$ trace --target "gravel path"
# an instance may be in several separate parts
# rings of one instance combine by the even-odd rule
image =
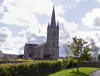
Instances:
[[[92,73],[91,74],[90,76],[100,76],[100,70],[97,70]]]

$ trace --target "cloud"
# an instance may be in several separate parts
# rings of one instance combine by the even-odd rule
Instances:
[[[29,27],[28,29],[19,31],[19,34],[17,34],[21,37],[26,39],[25,43],[38,44],[42,43],[46,41],[46,38],[47,34],[46,36],[47,32],[46,34],[47,30],[47,24],[46,24],[42,26],[41,25],[39,30],[37,27],[36,31],[32,31],[34,30],[34,27]]]
[[[60,28],[63,28],[68,31],[74,31],[78,28],[78,24],[77,24],[74,22],[69,22],[62,17],[58,16],[60,17],[57,17],[57,20],[60,24]],[[70,29],[69,30],[69,28],[70,28]]]
[[[83,1],[81,0],[73,0],[77,2]]]
[[[94,19],[94,25],[99,26],[100,26],[100,17],[98,17]]]
[[[25,30],[21,30],[19,33],[19,34],[21,37],[25,37],[27,41],[25,42],[33,44],[39,44],[45,42],[46,42],[47,30],[47,25],[49,24],[45,23],[47,24],[41,25],[41,24],[36,27],[36,29],[34,29],[35,27],[34,26],[30,26],[29,28]],[[67,43],[65,42],[70,41],[71,37],[72,36],[70,36],[72,32],[76,30],[78,26],[77,24],[73,22],[69,22],[67,21],[63,18],[59,16],[57,16],[57,21],[59,22],[60,32],[60,44],[62,48],[62,44]],[[62,51],[61,49],[60,51]]]
[[[58,16],[65,13],[63,6],[64,5],[60,5],[55,8],[56,16]]]
[[[60,43],[60,44],[64,44],[68,42],[69,40],[70,42],[72,37],[71,36],[72,32],[76,31],[78,27],[78,26],[79,25],[74,22],[69,22],[62,17],[58,16],[57,19],[58,23],[59,21],[59,25],[60,31],[59,29],[60,33],[59,31],[60,37],[60,41],[59,39]]]
[[[39,44],[46,41],[47,29],[47,27],[48,23],[46,22],[42,24],[40,24],[41,19],[37,19],[39,18],[35,15],[40,15],[40,16],[44,15],[43,19],[47,16],[51,18],[50,16],[52,12],[52,8],[53,4],[51,1],[52,0],[4,0],[2,4],[0,6],[0,13],[3,15],[1,19],[0,17],[0,22],[11,25],[13,25],[9,27],[17,26],[20,27],[20,30],[16,30],[13,28],[14,31],[18,32],[18,34],[16,34],[12,31],[7,28],[5,28],[6,30],[6,32],[3,32],[0,34],[3,38],[5,40],[3,45],[2,48],[6,53],[18,53],[19,51],[23,51],[23,48],[26,42],[28,43]],[[99,32],[97,33],[92,34],[93,31],[89,32],[89,33],[85,31],[79,31],[78,28],[78,24],[77,24],[74,22],[70,22],[66,20],[66,19],[61,16],[64,14],[65,14],[64,7],[65,7],[64,5],[68,5],[70,7],[74,7],[80,2],[85,0],[68,0],[70,1],[66,4],[66,1],[64,2],[65,4],[63,5],[60,4],[60,5],[55,6],[56,16],[58,23],[59,21],[60,31],[60,45],[62,49],[63,47],[62,46],[63,43],[67,43],[67,41],[71,41],[72,37],[77,36],[78,36],[85,39],[93,37],[96,41],[97,43],[99,42],[97,38],[95,38],[96,36],[95,34],[99,34]],[[97,12],[93,13],[93,16],[92,13],[93,11],[89,13],[90,15],[87,20],[87,14],[82,20],[82,21],[86,26],[90,19],[91,20],[95,21],[92,24],[96,24],[94,25],[99,26],[100,22],[99,23],[100,18],[98,17],[100,12],[99,12],[97,16]],[[89,17],[93,17],[92,16],[96,17],[92,19],[90,18]],[[27,27],[26,29],[22,29],[22,27]],[[60,52],[61,53],[62,53],[61,50],[62,50],[61,48]],[[91,21],[90,21],[90,23],[93,22]],[[45,15],[43,14],[47,14]]]
[[[16,36],[18,37],[9,36],[9,37],[6,41],[2,46],[2,48],[1,48],[4,53],[15,54],[17,54],[21,51],[25,49],[23,48],[22,50],[21,47],[24,47],[26,40],[26,38],[24,37]]]
[[[78,26],[79,25],[74,22],[69,22],[62,17],[57,17],[57,21],[59,22],[59,26],[60,30],[59,29],[60,33],[59,31],[60,36],[60,40],[59,40],[61,45],[62,44],[68,43],[69,40],[70,42],[72,37],[71,36],[72,32],[76,31],[78,27]]]
[[[12,32],[6,27],[1,27],[0,30],[0,48],[5,54],[5,52],[8,53],[7,50],[12,49],[15,44],[13,42],[14,39],[12,37]],[[11,52],[10,50],[9,52]]]
[[[98,2],[100,2],[100,0],[95,0]]]
[[[70,9],[78,7],[78,6],[81,2],[85,2],[89,0],[66,0],[68,1],[65,0],[65,6]],[[67,6],[66,4],[67,2]]]
[[[72,0],[75,1],[77,3],[84,1],[89,1],[87,0]]]
[[[93,39],[95,41],[96,45],[96,46],[100,48],[100,31],[96,31],[90,30],[91,31],[86,31],[82,30],[84,31],[78,29],[73,32],[67,32],[67,30],[64,30],[63,33],[65,31],[66,33],[61,34],[62,39],[61,37],[60,40],[60,52],[63,56],[65,53],[64,54],[65,49],[63,47],[65,44],[66,48],[67,48],[66,44],[70,44],[72,42],[72,38],[75,37],[81,38],[89,43],[87,44],[90,44],[90,39]],[[66,36],[67,35],[69,36]]]
[[[7,38],[10,36],[11,36],[12,33],[11,32],[7,27],[1,27],[0,30],[0,44],[4,44],[2,43],[6,42]]]
[[[100,47],[100,38],[99,40],[100,35],[100,31],[92,31],[94,30],[87,31],[77,30],[77,31],[72,33],[71,36],[72,38],[76,36],[76,37],[84,39],[84,40],[89,42],[90,44],[90,39],[93,39],[98,47]]]
[[[38,44],[41,39],[41,43],[43,39],[44,41],[44,39],[46,35],[46,26],[48,25],[42,25],[40,24],[38,19],[36,15],[37,14],[41,14],[39,15],[45,14],[50,16],[52,7],[53,6],[51,1],[49,0],[41,0],[43,1],[39,0],[16,0],[18,1],[14,0],[4,0],[0,6],[0,14],[4,15],[0,18],[0,22],[4,23],[4,24],[18,26],[18,27],[20,26],[24,26],[22,27],[26,26],[27,27],[25,31],[24,29],[19,30],[15,30],[16,31],[20,33],[16,34],[12,31],[9,30],[9,31],[14,34],[9,35],[4,32],[0,33],[0,36],[3,36],[1,37],[0,38],[0,41],[1,39],[3,43],[5,39],[5,43],[2,46],[2,50],[6,53],[10,52],[11,53],[18,53],[18,51],[22,50],[22,49],[24,46],[26,42],[34,42],[32,43],[37,42]],[[62,7],[61,6],[57,8],[60,13],[59,9],[60,10],[62,10]],[[12,52],[10,51],[11,49],[12,51]],[[32,35],[34,34],[35,36]],[[58,14],[60,14],[59,12]],[[10,26],[12,27],[14,26]],[[8,29],[7,27],[6,29]],[[13,29],[14,30],[14,27]],[[31,38],[28,38],[29,37]],[[42,36],[42,39],[41,38]]]
[[[2,12],[0,13],[3,13],[3,16],[0,20],[0,21],[5,23],[8,24],[20,26],[29,25],[34,25],[38,24],[38,20],[36,16],[35,17],[35,13],[44,14],[50,15],[50,11],[52,10],[50,10],[52,7],[52,2],[49,0],[41,0],[43,1],[39,0],[16,0],[18,1],[14,0],[7,0],[9,1],[5,0],[4,0],[0,8],[2,8]],[[5,9],[6,7],[7,11],[3,10],[4,9]]]
[[[82,21],[84,25],[89,27],[90,28],[100,28],[100,8],[94,8],[91,12],[87,12],[85,15],[82,19]]]
[[[4,8],[2,7],[0,7],[0,13],[4,13],[3,10],[4,12]]]
[[[20,51],[22,50],[20,48],[24,46],[26,41],[27,41],[25,37],[17,36],[16,37],[12,35],[12,31],[10,30],[6,27],[1,27],[0,30],[0,48],[3,52],[4,53],[17,54],[18,54],[19,50]]]

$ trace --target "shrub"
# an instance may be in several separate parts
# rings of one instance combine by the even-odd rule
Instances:
[[[98,60],[100,61],[100,53],[98,56]]]
[[[44,76],[50,73],[56,72],[62,69],[62,62],[56,61],[57,60],[53,61],[41,61],[27,62],[22,63],[10,64],[0,64],[0,76]]]

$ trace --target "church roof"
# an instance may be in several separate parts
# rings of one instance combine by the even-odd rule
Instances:
[[[25,47],[32,48],[36,47],[37,46],[39,45],[37,44],[25,44]]]
[[[41,47],[47,44],[47,42],[43,43],[41,43],[41,44],[35,47],[36,48]]]
[[[25,44],[25,46],[31,46],[34,47],[39,45],[37,44]]]

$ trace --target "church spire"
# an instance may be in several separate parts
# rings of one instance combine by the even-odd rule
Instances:
[[[55,10],[53,5],[53,8],[51,20],[51,25],[55,25],[56,26],[55,14]]]

